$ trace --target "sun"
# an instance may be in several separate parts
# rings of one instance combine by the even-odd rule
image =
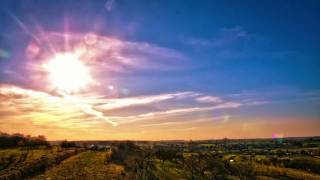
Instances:
[[[88,69],[85,65],[79,58],[76,54],[70,53],[58,53],[51,59],[45,64],[43,66],[47,71],[49,75],[50,82],[53,87],[54,88],[67,93],[71,93],[76,92],[86,87],[91,81],[91,77]]]

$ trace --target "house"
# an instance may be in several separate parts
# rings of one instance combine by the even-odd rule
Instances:
[[[90,150],[96,150],[103,151],[107,151],[111,149],[111,146],[109,145],[105,145],[97,144],[99,145],[95,144],[91,144],[89,147]]]

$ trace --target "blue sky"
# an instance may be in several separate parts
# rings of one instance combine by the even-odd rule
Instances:
[[[131,116],[139,112],[144,114],[183,107],[191,108],[198,107],[205,108],[211,105],[206,103],[239,103],[241,107],[217,110],[206,110],[192,114],[191,120],[212,116],[229,115],[233,121],[243,123],[243,119],[253,122],[264,123],[281,119],[288,124],[294,123],[298,126],[305,122],[304,132],[291,132],[280,128],[278,133],[290,136],[307,135],[311,124],[320,127],[319,111],[320,91],[320,24],[318,20],[320,16],[320,2],[316,0],[300,1],[291,0],[275,1],[191,1],[140,1],[110,0],[101,1],[1,1],[0,20],[0,83],[9,86],[16,86],[22,89],[50,93],[56,90],[42,87],[47,82],[33,79],[40,74],[33,69],[36,63],[26,56],[26,49],[33,43],[45,50],[51,49],[47,39],[55,46],[60,46],[65,33],[69,33],[73,43],[89,34],[93,34],[106,44],[120,42],[121,51],[95,47],[96,52],[102,55],[93,64],[95,80],[104,87],[89,89],[84,93],[98,93],[110,97],[110,86],[118,91],[114,97],[120,101],[124,98],[145,97],[175,93],[190,92],[195,94],[184,96],[184,100],[178,98],[173,102],[161,102],[161,105],[148,102],[146,106],[130,107],[126,106],[112,112],[101,112],[106,116],[113,114]],[[105,63],[110,56],[107,51],[117,55],[111,64]],[[177,135],[177,138],[199,138],[185,134]],[[202,97],[212,97],[205,103],[197,100]],[[210,138],[221,137],[215,134],[202,137]],[[174,119],[180,121],[178,117],[168,117],[170,123]],[[252,137],[243,131],[242,137]],[[213,101],[214,96],[224,101]],[[122,130],[109,130],[125,134]],[[269,132],[258,136],[268,136]],[[93,105],[96,111],[100,107]],[[182,118],[190,115],[183,114]],[[60,36],[53,36],[54,32]],[[57,135],[51,138],[61,137]]]

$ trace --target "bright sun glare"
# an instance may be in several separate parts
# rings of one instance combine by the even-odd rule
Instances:
[[[44,68],[48,71],[50,80],[51,82],[53,87],[59,89],[57,90],[63,91],[69,93],[79,91],[79,90],[84,88],[88,85],[91,80],[91,78],[88,69],[79,58],[76,54],[68,53],[59,53],[61,54],[56,54],[54,58],[50,59],[48,63],[44,65]]]

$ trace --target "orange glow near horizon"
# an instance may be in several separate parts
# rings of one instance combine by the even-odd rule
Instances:
[[[0,127],[0,131],[4,131],[10,133],[16,133],[18,128],[20,133],[29,134],[36,136],[40,134],[46,136],[50,140],[62,140],[67,138],[69,140],[195,140],[218,139],[228,138],[232,139],[255,138],[277,138],[288,137],[311,136],[318,135],[318,124],[316,120],[306,119],[302,120],[300,119],[289,122],[290,120],[285,119],[278,121],[274,119],[264,119],[259,122],[252,120],[238,120],[235,122],[226,123],[221,121],[219,122],[212,122],[194,123],[187,125],[177,125],[173,124],[162,127],[145,127],[141,128],[138,123],[126,124],[116,127],[111,130],[101,124],[101,129],[95,129],[87,130],[93,127],[83,125],[83,127],[77,127],[71,128],[76,124],[68,124],[64,127],[45,126],[45,124],[38,124],[27,125],[28,122],[17,122],[15,128],[7,126],[5,127]],[[281,136],[274,137],[275,132],[277,134],[281,134]],[[301,129],[302,125],[306,129]]]

